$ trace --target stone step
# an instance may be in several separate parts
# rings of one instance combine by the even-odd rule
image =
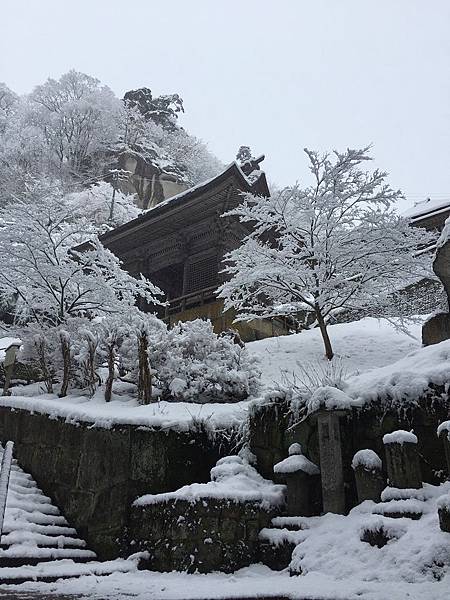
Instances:
[[[37,512],[44,515],[59,516],[60,512],[58,508],[52,504],[45,502],[39,503],[34,501],[22,500],[17,497],[11,496],[8,495],[6,510],[11,509],[17,508],[29,513],[33,513]]]
[[[34,524],[43,525],[67,526],[68,524],[64,516],[60,515],[50,515],[42,513],[38,511],[17,511],[17,516],[20,516],[20,521],[27,521]],[[5,523],[13,522],[16,519],[11,519],[10,514],[7,513],[5,517]]]
[[[268,528],[262,529],[259,534],[259,560],[264,564],[273,570],[282,570],[288,567],[291,561],[293,549],[299,544],[308,536],[307,529],[295,529],[281,528],[281,523],[287,524],[292,527],[295,523],[289,520],[285,523],[284,519],[300,519],[296,517],[278,517],[274,519],[280,527]],[[297,527],[301,524],[297,522]]]
[[[61,535],[50,535],[24,530],[16,530],[7,534],[3,534],[1,538],[0,549],[6,549],[15,544],[23,544],[28,542],[39,547],[58,548],[86,548],[86,542],[78,537]]]
[[[53,548],[44,548],[16,545],[4,550],[0,550],[0,568],[6,568],[27,566],[34,566],[43,562],[68,559],[78,563],[85,563],[96,559],[95,553],[89,550],[72,548],[65,549]]]
[[[40,533],[49,536],[58,536],[77,537],[77,530],[68,526],[39,524],[30,522],[25,520],[22,521],[16,520],[11,522],[5,522],[3,529],[3,535],[5,535],[15,531],[26,531]]]
[[[425,502],[412,498],[404,498],[406,499],[390,500],[386,502],[381,502],[376,505],[373,510],[372,513],[376,515],[380,515],[396,519],[401,518],[406,518],[414,520],[418,520],[422,517],[423,513],[426,509]]]
[[[304,530],[310,528],[307,522],[307,518],[299,516],[277,516],[279,517],[274,517],[271,521],[272,528],[281,529],[285,529],[291,531],[297,531]]]
[[[136,571],[137,566],[136,562],[120,559],[115,561],[107,561],[103,563],[95,561],[88,561],[84,563],[76,562],[69,560],[60,560],[49,562],[44,562],[34,565],[29,565],[10,567],[0,567],[0,584],[13,584],[18,585],[29,581],[50,583],[62,579],[75,578],[88,575],[101,576],[106,576],[115,573],[124,573]]]

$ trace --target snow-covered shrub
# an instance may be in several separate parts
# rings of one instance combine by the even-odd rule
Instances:
[[[160,356],[166,355],[161,363],[156,363],[157,376],[162,386],[164,396],[178,401],[209,402],[226,402],[243,400],[258,389],[260,374],[255,358],[250,355],[246,349],[234,343],[230,337],[215,334],[211,322],[199,319],[189,322],[180,322],[167,332],[167,339],[162,340],[159,348]]]

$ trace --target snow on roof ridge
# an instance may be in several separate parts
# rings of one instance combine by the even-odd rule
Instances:
[[[449,207],[450,209],[450,198],[445,200],[438,200],[434,201],[430,198],[426,198],[425,200],[414,202],[413,206],[401,213],[403,217],[412,219],[417,217],[422,216],[435,211],[442,208]]]
[[[206,186],[224,174],[234,166],[237,167],[238,170],[247,183],[251,186],[252,184],[248,178],[243,172],[239,165],[236,161],[233,161],[224,169],[214,176],[191,187],[175,195],[168,198],[143,212],[144,216],[145,215],[159,207],[164,206],[170,203],[170,202],[183,196],[189,194]]]

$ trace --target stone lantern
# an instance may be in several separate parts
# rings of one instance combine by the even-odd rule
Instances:
[[[282,475],[286,478],[287,486],[287,512],[289,516],[312,516],[314,512],[312,499],[313,495],[313,487],[315,483],[314,475],[319,475],[320,472],[317,466],[306,458],[302,453],[302,449],[300,444],[296,443],[289,446],[289,457],[274,465],[273,469],[275,473]]]
[[[21,345],[20,341],[13,341],[5,350],[5,357],[3,363],[5,374],[5,381],[2,395],[5,396],[9,395],[9,389],[11,380],[13,375],[16,355]]]

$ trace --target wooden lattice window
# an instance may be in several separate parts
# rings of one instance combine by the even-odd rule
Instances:
[[[218,284],[218,264],[216,256],[208,256],[197,260],[187,266],[186,275],[186,282],[185,293],[190,293],[214,286]]]

